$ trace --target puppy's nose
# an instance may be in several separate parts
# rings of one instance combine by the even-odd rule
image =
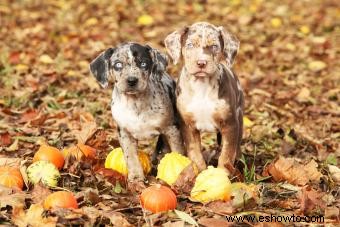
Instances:
[[[200,68],[205,68],[207,64],[207,61],[205,60],[198,60],[197,62],[197,66]]]
[[[128,77],[127,80],[128,85],[131,86],[131,87],[136,85],[138,81],[138,78],[134,77]]]

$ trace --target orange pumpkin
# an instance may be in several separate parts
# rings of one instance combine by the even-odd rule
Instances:
[[[62,152],[65,158],[68,156],[72,156],[79,160],[84,156],[91,159],[95,158],[96,154],[96,149],[93,148],[84,144],[78,143],[78,144],[69,148],[64,149]]]
[[[169,188],[168,187],[158,184],[149,187],[144,190],[143,191],[140,196],[141,206],[145,209],[150,211],[154,213],[176,209],[177,201],[175,193]]]
[[[39,149],[35,154],[33,160],[33,162],[44,160],[44,161],[48,161],[52,163],[59,169],[60,169],[63,167],[64,163],[64,158],[60,150],[54,147],[46,145],[41,145]]]
[[[23,189],[24,183],[22,176],[19,169],[15,167],[5,166],[0,166],[0,185],[3,185],[7,187],[16,187],[20,189],[21,190]]]
[[[58,208],[72,208],[76,209],[78,208],[78,204],[76,199],[73,194],[73,193],[65,191],[57,191],[59,192],[55,192],[46,197],[46,198],[44,201],[43,205],[45,209]]]

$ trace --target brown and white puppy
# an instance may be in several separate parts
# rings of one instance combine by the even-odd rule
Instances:
[[[242,90],[238,79],[231,69],[233,63],[239,47],[239,41],[233,36],[225,31],[223,27],[217,27],[209,23],[203,22],[199,22],[174,32],[167,36],[165,40],[165,45],[169,54],[173,60],[175,64],[183,57],[184,65],[178,79],[176,92],[177,96],[177,108],[184,122],[183,129],[184,142],[186,146],[188,157],[194,161],[201,171],[206,168],[206,164],[201,152],[200,132],[216,132],[220,133],[222,145],[220,155],[218,161],[218,166],[227,170],[232,171],[234,162],[240,152],[240,145],[242,137],[244,99]]]
[[[107,87],[109,76],[113,77],[114,83],[114,88],[112,94],[111,110],[113,118],[117,124],[119,133],[119,142],[124,152],[124,156],[128,169],[128,177],[129,181],[139,181],[144,180],[144,176],[142,168],[137,155],[137,144],[138,140],[146,140],[160,135],[170,147],[171,151],[184,152],[183,144],[178,125],[178,120],[175,102],[175,82],[165,71],[167,64],[166,56],[149,46],[145,46],[135,43],[126,43],[114,48],[109,48],[92,61],[90,65],[90,70],[102,86]]]

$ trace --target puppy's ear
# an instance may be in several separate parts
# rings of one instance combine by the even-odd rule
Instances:
[[[108,49],[104,51],[93,60],[90,64],[90,70],[91,72],[97,80],[102,87],[105,88],[108,86],[109,63],[109,60],[115,50],[115,48],[108,48]]]
[[[168,66],[168,59],[166,55],[162,53],[158,50],[153,48],[148,45],[145,46],[149,49],[149,50],[152,60],[157,72],[163,72],[165,71],[167,66]]]
[[[228,32],[221,26],[222,27],[218,27],[219,33],[220,31],[220,36],[221,42],[223,46],[223,53],[226,59],[226,64],[227,62],[228,67],[231,67],[237,54],[239,47],[239,40],[234,36]]]
[[[175,65],[177,64],[181,56],[181,52],[183,40],[184,35],[185,36],[189,29],[188,27],[184,27],[183,29],[176,31],[170,34],[165,38],[164,42],[168,53],[171,57]]]

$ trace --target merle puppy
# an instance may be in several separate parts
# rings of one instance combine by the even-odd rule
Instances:
[[[167,64],[166,56],[147,45],[145,46],[135,43],[126,43],[114,48],[110,48],[101,53],[98,57],[91,62],[90,67],[91,72],[102,86],[107,87],[109,79],[113,79],[114,85],[112,96],[111,110],[113,118],[118,125],[119,139],[120,144],[124,152],[124,156],[128,169],[128,177],[129,181],[140,181],[144,180],[143,170],[137,155],[137,145],[138,140],[145,140],[160,135],[170,147],[171,150],[183,153],[184,149],[180,132],[176,123],[175,90],[175,83],[172,79],[165,71]]]
[[[173,60],[175,65],[182,57],[184,62],[184,66],[179,77],[177,85],[177,108],[184,122],[183,133],[184,140],[189,158],[193,160],[201,170],[206,169],[206,164],[201,152],[200,132],[219,132],[218,140],[222,142],[221,151],[218,162],[218,166],[227,170],[232,171],[234,162],[237,156],[240,152],[240,145],[242,137],[244,99],[242,90],[238,79],[231,69],[233,63],[239,47],[239,41],[233,36],[225,31],[223,27],[217,27],[211,24],[204,22],[199,22],[169,34],[165,40],[165,45],[169,54]]]

